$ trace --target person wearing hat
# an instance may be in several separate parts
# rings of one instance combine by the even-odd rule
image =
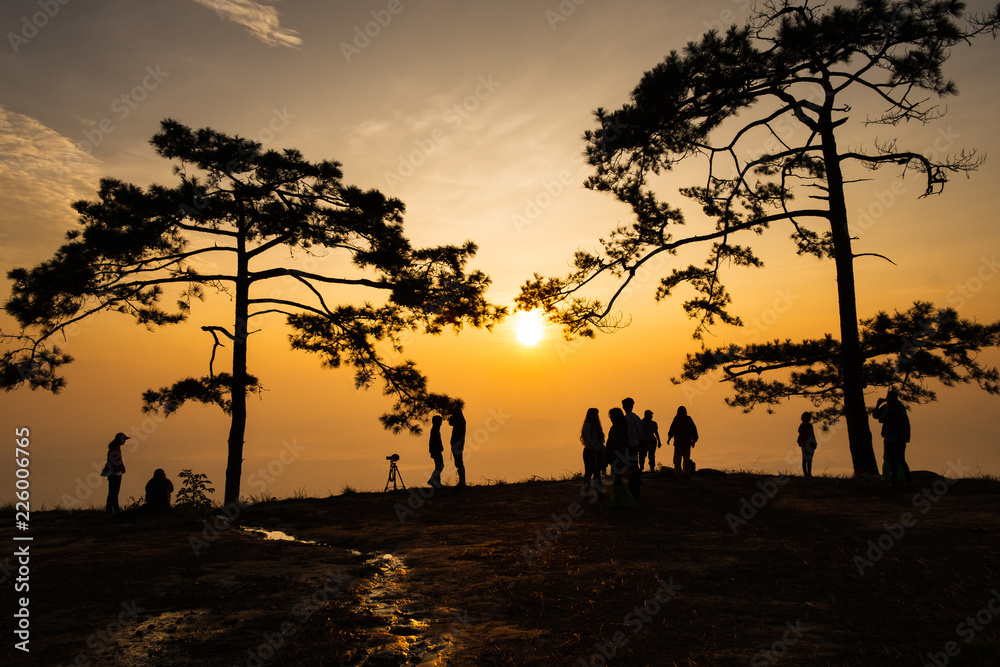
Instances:
[[[910,439],[910,425],[905,407],[900,400],[897,391],[893,389],[888,391],[884,399],[879,398],[872,415],[882,424],[881,435],[884,440],[884,456],[888,465],[889,478],[891,487],[897,487],[897,467],[901,468],[908,486],[912,486],[912,480],[909,468],[905,460],[905,453],[906,445]]]
[[[649,471],[655,472],[655,459],[656,449],[662,446],[662,442],[658,430],[658,425],[652,418],[654,413],[650,410],[645,410],[643,419],[641,421],[642,430],[641,433],[638,466],[639,471],[642,472],[647,456],[649,463]]]
[[[121,511],[118,498],[121,486],[122,476],[126,471],[123,461],[121,447],[129,437],[119,431],[108,446],[108,450],[106,464],[101,474],[107,477],[109,486],[106,507],[107,514]]]

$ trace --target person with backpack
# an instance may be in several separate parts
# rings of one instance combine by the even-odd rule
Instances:
[[[123,461],[121,448],[125,441],[130,438],[120,431],[109,444],[107,454],[106,463],[100,475],[107,477],[108,481],[108,493],[106,503],[106,511],[109,514],[122,511],[119,505],[119,496],[122,480],[122,476],[126,471]]]
[[[673,461],[675,474],[678,478],[688,476],[691,471],[692,464],[690,459],[692,449],[699,438],[697,428],[693,420],[687,413],[686,407],[680,405],[668,431],[668,445],[673,439],[674,452]]]

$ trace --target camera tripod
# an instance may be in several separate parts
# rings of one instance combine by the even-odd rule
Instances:
[[[385,487],[383,493],[387,492],[391,482],[394,493],[394,497],[398,487],[397,482],[405,492],[406,488],[398,468],[396,458],[390,458],[390,466],[388,479]]]

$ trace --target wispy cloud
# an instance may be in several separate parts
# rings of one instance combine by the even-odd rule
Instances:
[[[69,139],[32,117],[7,110],[0,105],[0,190],[3,194],[3,211],[0,215],[0,263],[9,264],[33,257],[35,252],[50,252],[65,230],[71,227],[76,216],[70,205],[73,201],[94,196],[98,182],[101,163]]]
[[[193,0],[197,3],[215,11],[223,18],[244,26],[250,34],[269,46],[283,46],[291,48],[296,48],[302,44],[302,40],[296,31],[281,27],[277,9],[273,6],[261,4],[250,0]]]

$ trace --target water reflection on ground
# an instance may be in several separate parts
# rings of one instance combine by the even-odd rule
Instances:
[[[354,611],[360,617],[379,619],[378,624],[373,628],[364,651],[364,658],[354,664],[375,667],[381,665],[417,665],[425,667],[445,664],[445,654],[454,646],[449,637],[434,636],[429,629],[434,606],[428,601],[422,602],[406,597],[403,586],[408,569],[403,558],[387,553],[365,553],[351,548],[350,553],[364,563],[360,571],[366,574],[354,589],[362,601]],[[300,539],[283,531],[260,527],[247,526],[241,530],[264,539],[326,546],[316,541]]]

